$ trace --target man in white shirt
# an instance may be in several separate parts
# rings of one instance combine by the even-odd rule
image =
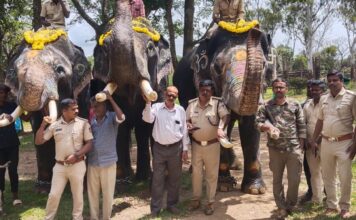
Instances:
[[[168,86],[165,92],[165,102],[156,103],[151,106],[151,102],[146,99],[146,106],[143,112],[143,121],[150,123],[154,123],[152,136],[154,140],[153,149],[153,172],[151,192],[151,217],[157,217],[162,207],[162,202],[165,185],[167,186],[167,210],[174,214],[178,214],[179,210],[175,207],[179,200],[179,191],[182,166],[182,160],[186,161],[188,157],[188,150],[189,140],[186,122],[186,116],[184,108],[174,103],[179,93],[175,86]],[[166,169],[168,171],[167,184],[165,184],[166,177],[165,173]]]

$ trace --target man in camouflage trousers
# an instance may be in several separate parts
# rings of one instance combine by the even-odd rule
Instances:
[[[288,91],[287,83],[283,79],[277,78],[272,84],[274,98],[270,100],[264,105],[260,107],[256,117],[256,126],[260,131],[265,132],[279,131],[279,137],[273,140],[269,134],[267,145],[269,149],[269,154],[270,160],[269,165],[273,175],[273,192],[275,201],[278,208],[278,216],[283,218],[293,211],[298,199],[298,190],[302,169],[304,140],[306,137],[306,127],[303,115],[303,111],[299,103],[295,101],[286,98],[286,94]],[[286,199],[284,195],[284,189],[282,181],[285,167],[287,167],[287,172],[288,186]]]

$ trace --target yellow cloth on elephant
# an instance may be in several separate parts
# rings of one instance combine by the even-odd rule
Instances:
[[[132,20],[132,29],[137,32],[146,34],[147,35],[154,41],[156,42],[160,40],[160,35],[152,26],[152,25],[149,20],[143,17],[137,17],[133,19]],[[110,30],[100,36],[98,42],[101,47],[104,43],[104,40],[113,33],[111,29]],[[113,19],[109,21],[110,25],[114,20]]]
[[[259,24],[260,23],[256,20],[254,20],[247,22],[243,19],[241,19],[237,21],[239,22],[231,22],[221,21],[218,23],[219,27],[220,27],[230,32],[235,33],[244,33],[255,27],[255,26]]]
[[[25,31],[23,35],[24,35],[24,38],[27,43],[32,45],[32,49],[37,50],[42,50],[44,47],[44,45],[55,41],[62,35],[67,36],[67,32],[62,29],[42,29],[35,32],[30,30],[31,31]]]

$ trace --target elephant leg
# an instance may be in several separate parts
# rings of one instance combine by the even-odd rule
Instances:
[[[265,184],[262,178],[262,173],[261,164],[259,160],[259,149],[260,135],[259,131],[255,127],[255,116],[241,116],[239,122],[239,129],[241,142],[244,158],[244,174],[243,179],[241,185],[241,190],[246,193],[255,194],[264,194],[266,190]]]
[[[117,168],[117,179],[123,179],[129,177],[133,175],[133,171],[131,165],[130,155],[131,135],[131,129],[128,123],[126,121],[119,125],[117,140],[117,153],[118,157]]]
[[[236,156],[234,152],[233,148],[227,148],[221,147],[220,159],[219,172],[219,177],[230,176],[231,176],[230,173],[229,169],[232,164],[235,160]],[[229,124],[227,128],[227,134],[229,139],[231,140],[231,135],[234,124],[236,120],[230,120]]]
[[[137,143],[137,165],[136,176],[136,180],[140,181],[147,180],[150,176],[151,174],[150,161],[149,140],[151,135],[151,125],[146,123],[141,120],[139,121],[138,121],[135,127],[135,135]]]
[[[35,145],[36,152],[37,166],[37,180],[35,186],[35,190],[40,193],[49,193],[51,186],[52,175],[53,175],[52,171],[55,164],[55,143],[53,138],[48,141],[42,145]],[[42,122],[43,116],[42,112],[38,111],[39,112],[33,112],[31,118],[31,125],[33,129],[34,135],[40,126],[41,122]]]

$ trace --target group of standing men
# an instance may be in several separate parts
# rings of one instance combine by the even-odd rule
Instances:
[[[327,83],[330,91],[323,95],[325,84],[319,80],[311,81],[310,86],[312,98],[305,103],[303,109],[298,103],[287,98],[286,94],[288,90],[287,82],[281,79],[276,79],[272,84],[274,97],[259,109],[256,119],[256,125],[260,131],[279,132],[279,139],[274,139],[269,135],[267,145],[269,149],[270,167],[273,174],[273,193],[280,217],[285,217],[294,210],[297,203],[297,199],[303,160],[303,151],[306,150],[306,156],[311,172],[311,181],[313,196],[311,201],[318,204],[322,203],[323,190],[322,181],[325,188],[327,209],[325,215],[339,213],[341,218],[349,218],[352,181],[352,161],[356,153],[355,130],[352,125],[356,117],[356,94],[344,88],[342,73],[334,71],[327,74]],[[285,167],[287,167],[288,189],[285,197],[282,180]],[[341,195],[339,201],[337,197],[337,172],[339,177]]]

